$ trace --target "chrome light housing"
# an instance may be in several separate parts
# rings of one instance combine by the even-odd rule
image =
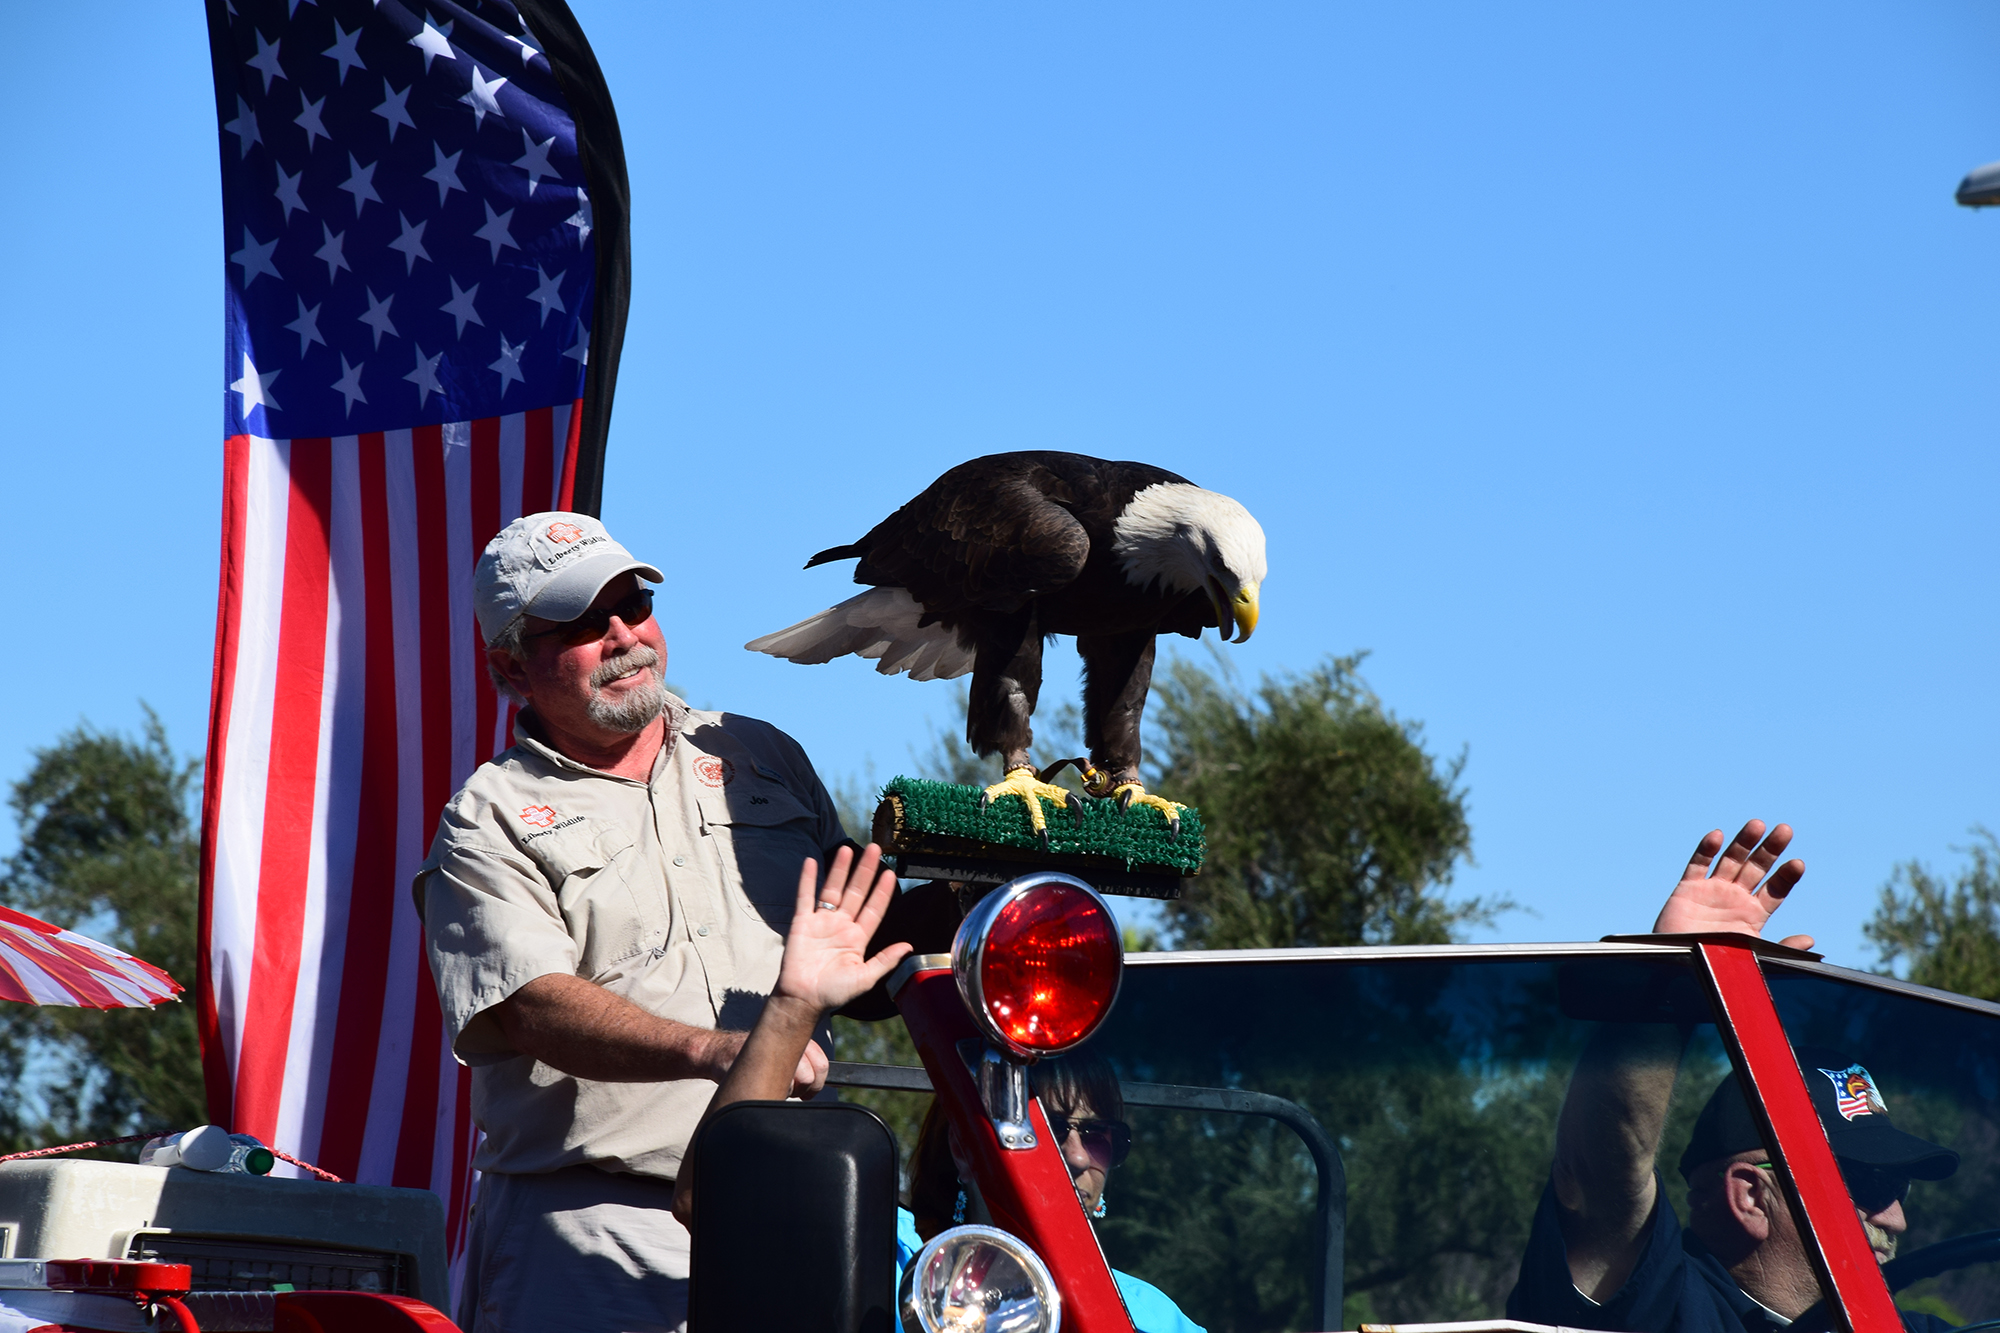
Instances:
[[[1104,899],[1087,883],[1070,875],[1044,871],[1021,876],[990,892],[962,921],[951,948],[952,969],[959,992],[985,1036],[1013,1058],[1027,1061],[1058,1054],[1085,1042],[1109,1013],[1122,983],[1123,946],[1117,923]]]
[[[1027,1244],[1004,1230],[984,1225],[962,1225],[943,1231],[923,1246],[903,1271],[898,1297],[902,1333],[1059,1333],[1061,1326],[1061,1297],[1045,1265]]]

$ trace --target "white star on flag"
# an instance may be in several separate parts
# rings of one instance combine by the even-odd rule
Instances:
[[[264,80],[264,91],[268,96],[273,80],[287,78],[279,63],[278,57],[280,42],[267,42],[260,33],[254,33],[258,47],[258,54],[246,61],[249,66],[260,71]]]
[[[513,43],[519,48],[523,67],[527,67],[533,57],[543,54],[540,50],[519,36],[502,34],[503,40]]]
[[[351,152],[349,158],[351,174],[349,180],[337,187],[353,196],[357,219],[366,201],[381,202],[380,197],[372,185],[372,176],[378,164],[361,165]]]
[[[441,208],[446,201],[450,190],[455,189],[465,192],[465,188],[460,181],[456,171],[457,164],[464,150],[447,156],[443,153],[441,147],[434,142],[434,152],[436,163],[432,170],[423,173],[424,178],[438,183]]]
[[[581,187],[577,188],[578,211],[566,220],[566,224],[575,228],[580,249],[593,229],[593,216],[590,202],[585,189]]]
[[[298,308],[298,317],[283,327],[298,334],[300,341],[299,353],[302,358],[311,342],[326,344],[316,325],[321,305],[308,308],[301,297],[296,297]]]
[[[280,406],[271,390],[271,386],[283,371],[276,371],[259,375],[248,352],[242,354],[243,375],[228,386],[230,390],[238,393],[242,398],[241,414],[246,422],[252,409],[262,406],[268,410],[280,410]]]
[[[239,137],[239,159],[247,156],[248,148],[253,144],[261,143],[261,135],[255,115],[245,99],[239,95],[237,99],[238,107],[238,116],[223,125],[224,130]]]
[[[473,108],[475,115],[475,128],[483,128],[483,120],[487,114],[503,115],[497,100],[497,92],[509,81],[504,77],[488,82],[483,78],[477,64],[473,67],[471,88],[457,100]]]
[[[307,132],[309,153],[315,141],[315,136],[332,138],[322,123],[321,114],[326,98],[323,97],[316,102],[308,101],[303,90],[300,94],[302,109],[301,113],[294,119],[294,123],[299,125]]]
[[[576,360],[581,365],[587,365],[589,337],[589,330],[579,324],[576,342],[562,354],[564,357]]]
[[[528,194],[532,197],[541,178],[545,176],[559,176],[549,161],[549,154],[557,137],[552,135],[537,146],[529,132],[523,127],[522,134],[525,154],[511,165],[527,171],[529,179]]]
[[[392,144],[399,126],[415,129],[415,124],[405,106],[411,89],[396,90],[384,79],[384,101],[373,110],[373,114],[384,118],[387,123],[388,138]]]
[[[358,52],[358,43],[362,29],[358,27],[354,32],[346,32],[336,19],[334,23],[335,44],[321,53],[325,57],[333,59],[339,64],[337,84],[344,86],[344,78],[350,68],[367,69]]]
[[[369,310],[356,318],[374,330],[374,346],[379,349],[380,340],[385,333],[390,336],[400,336],[389,315],[390,306],[395,298],[395,293],[378,301],[369,289],[364,288]]]
[[[344,396],[344,416],[350,414],[352,405],[357,400],[365,404],[367,399],[360,386],[360,375],[362,367],[358,365],[349,366],[343,354],[340,358],[343,376],[331,387]]]
[[[352,270],[343,255],[344,233],[333,233],[329,226],[323,222],[323,245],[314,255],[328,265],[328,283],[332,282],[337,272],[342,269]]]
[[[287,225],[292,211],[308,211],[298,193],[303,172],[287,176],[281,165],[276,167],[278,180],[275,196],[284,209],[284,220]]]
[[[503,397],[511,382],[523,382],[525,378],[521,371],[519,362],[526,345],[526,339],[520,345],[510,346],[503,333],[501,340],[500,357],[488,368],[499,373],[501,381],[501,393]]]
[[[503,213],[496,214],[489,203],[482,201],[486,214],[486,223],[472,234],[478,238],[488,241],[492,250],[492,261],[497,262],[501,248],[521,248],[510,235],[509,224],[515,210],[510,209]]]
[[[536,270],[540,283],[528,299],[541,304],[540,324],[545,325],[547,316],[551,310],[566,313],[566,308],[559,294],[563,271],[559,270],[555,275],[548,275],[537,263]]]
[[[402,232],[397,239],[388,243],[388,248],[402,253],[406,259],[406,276],[413,271],[417,259],[431,260],[423,245],[423,234],[429,220],[412,225],[399,210],[398,217]]]
[[[427,358],[418,345],[416,364],[412,371],[402,378],[418,386],[420,396],[420,408],[426,404],[430,392],[444,392],[436,371],[442,358],[442,353]]]
[[[283,280],[270,257],[278,242],[276,238],[270,243],[259,243],[246,225],[244,229],[244,244],[242,249],[230,255],[230,261],[243,266],[243,287],[246,291],[259,275],[268,273],[275,279]]]
[[[481,284],[474,283],[469,289],[461,290],[454,279],[449,279],[453,298],[439,309],[454,316],[457,321],[457,336],[462,338],[465,325],[469,322],[484,327],[483,320],[472,305]]]
[[[456,57],[445,34],[426,21],[422,31],[409,39],[408,44],[419,48],[424,52],[425,74],[429,74],[432,61],[440,56],[452,59]]]

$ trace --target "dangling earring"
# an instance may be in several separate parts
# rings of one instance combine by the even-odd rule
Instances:
[[[962,1187],[958,1192],[951,1221],[956,1226],[964,1223],[967,1204],[967,1193]]]
[[[1101,1194],[1096,1204],[1090,1211],[1090,1216],[1094,1219],[1103,1219],[1107,1214],[1107,1206],[1105,1196]]]

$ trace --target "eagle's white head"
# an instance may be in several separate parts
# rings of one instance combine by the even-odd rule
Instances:
[[[1236,643],[1248,640],[1258,621],[1260,586],[1266,575],[1265,536],[1260,526],[1242,505],[1227,496],[1185,483],[1157,483],[1138,492],[1114,522],[1113,552],[1119,557],[1128,582],[1145,587],[1158,582],[1166,591],[1183,593],[1206,589],[1213,602],[1224,639],[1236,632]]]

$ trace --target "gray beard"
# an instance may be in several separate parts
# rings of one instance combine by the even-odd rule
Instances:
[[[591,696],[585,708],[592,721],[609,730],[629,734],[642,730],[667,709],[668,701],[658,653],[641,644],[616,657],[603,660],[590,676]],[[628,690],[619,702],[611,702],[600,693],[601,687],[635,667],[644,668],[640,684]]]

